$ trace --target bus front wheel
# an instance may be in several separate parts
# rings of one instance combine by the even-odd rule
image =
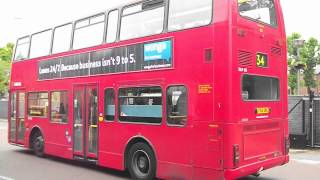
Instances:
[[[33,142],[33,148],[35,155],[39,157],[43,157],[44,155],[44,139],[41,133],[37,133],[34,137]]]
[[[143,143],[136,143],[131,147],[129,151],[128,162],[127,166],[130,174],[133,179],[140,180],[150,180],[155,178],[156,172],[156,161],[154,153],[152,149],[147,144]]]

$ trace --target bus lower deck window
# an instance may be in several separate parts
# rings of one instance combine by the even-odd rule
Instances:
[[[51,122],[62,123],[67,123],[68,121],[68,99],[67,92],[63,91],[64,92],[52,92],[51,95],[51,112],[50,110],[51,118]]]
[[[104,99],[104,104],[105,120],[108,121],[113,121],[115,117],[115,94],[113,89],[107,89],[105,90]]]
[[[130,88],[120,89],[119,94],[119,117],[120,121],[132,122],[147,123],[154,123],[159,124],[162,120],[162,89],[159,87],[140,87],[138,88]]]
[[[273,100],[279,100],[279,80],[276,78],[263,76],[249,75],[244,75],[242,79],[242,96],[243,100],[247,101],[254,100],[264,100],[268,101]]]
[[[170,125],[180,125],[182,126],[186,124],[187,116],[187,91],[185,86],[172,86],[168,88],[167,93],[167,123]]]
[[[28,115],[34,117],[47,117],[48,111],[48,93],[44,92],[39,92],[41,93],[35,92],[37,93],[29,93],[28,96]]]

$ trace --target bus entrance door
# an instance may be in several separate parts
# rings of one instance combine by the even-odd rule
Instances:
[[[97,160],[98,132],[98,89],[96,85],[78,85],[74,87],[73,108],[73,140],[74,138],[73,145],[73,149],[75,159],[79,158],[85,160]]]
[[[25,93],[20,91],[16,91],[11,93],[10,98],[10,108],[9,127],[9,139],[11,143],[19,144],[23,145],[24,144],[25,124]]]

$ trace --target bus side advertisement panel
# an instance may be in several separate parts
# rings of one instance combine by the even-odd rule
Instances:
[[[154,70],[171,68],[173,67],[172,52],[172,40],[162,40],[164,41],[142,43],[133,45],[91,52],[59,58],[47,61],[42,61],[38,63],[38,79],[40,80],[59,79],[73,77],[98,75],[129,72]]]

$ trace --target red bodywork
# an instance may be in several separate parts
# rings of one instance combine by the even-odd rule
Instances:
[[[164,106],[162,123],[158,125],[150,125],[122,123],[117,120],[113,122],[99,122],[98,149],[97,163],[102,166],[121,170],[125,169],[125,159],[124,155],[127,144],[135,137],[140,137],[148,141],[155,152],[157,163],[157,177],[167,179],[234,179],[256,173],[260,171],[287,163],[289,158],[285,148],[285,141],[288,137],[286,40],[283,19],[279,0],[275,0],[278,17],[278,27],[276,28],[261,24],[242,17],[238,13],[236,0],[223,1],[219,0],[214,0],[213,20],[212,24],[208,26],[125,41],[57,54],[49,56],[13,63],[12,67],[10,92],[48,92],[60,90],[68,90],[69,102],[69,123],[65,124],[50,123],[49,118],[33,118],[27,117],[25,123],[26,129],[24,143],[19,143],[28,149],[30,134],[33,128],[39,127],[45,138],[45,153],[52,155],[70,159],[74,157],[72,141],[68,142],[66,136],[72,136],[73,130],[73,96],[75,85],[90,84],[98,86],[98,112],[103,114],[104,106],[104,88],[113,87],[118,97],[118,89],[122,87],[153,86],[162,86],[163,97],[169,85],[185,85],[188,90],[188,121],[186,127],[169,127],[166,122],[166,111]],[[87,52],[167,38],[173,38],[173,68],[162,70],[71,78],[56,80],[38,81],[37,64],[40,61]],[[243,74],[253,74],[277,77],[280,81],[280,100],[268,102],[246,102],[241,99],[241,79]],[[267,54],[269,58],[269,68],[256,68],[255,63],[255,58],[252,59],[253,66],[245,67],[241,66],[238,59],[239,51],[245,51],[255,55],[258,51]],[[267,118],[259,119],[255,113],[256,107],[269,107],[271,111]],[[234,144],[239,146],[240,158],[238,163],[234,165]],[[20,87],[13,86],[17,82],[22,82]],[[8,140],[14,145],[18,142]],[[212,51],[212,57],[207,55]],[[167,99],[163,98],[164,105]]]

